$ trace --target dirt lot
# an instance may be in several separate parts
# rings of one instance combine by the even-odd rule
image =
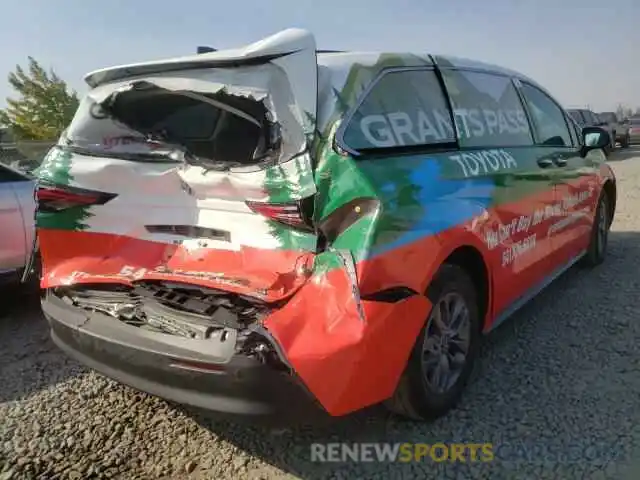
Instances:
[[[8,302],[4,293],[0,324],[0,479],[20,478],[230,478],[469,478],[478,476],[496,478],[640,478],[640,316],[638,312],[640,249],[640,147],[615,154],[611,161],[619,180],[618,212],[611,234],[608,262],[594,271],[571,270],[486,340],[477,373],[459,409],[432,425],[398,421],[377,407],[324,428],[280,429],[232,424],[170,406],[166,402],[136,392],[90,372],[62,354],[51,342],[35,301],[23,298]],[[492,442],[497,453],[493,463],[347,463],[343,464],[313,463],[309,460],[311,442]]]

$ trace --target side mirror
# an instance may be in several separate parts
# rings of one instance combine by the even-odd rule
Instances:
[[[585,156],[588,151],[596,149],[602,149],[610,145],[611,140],[608,132],[602,128],[594,126],[589,127],[585,127],[582,129],[583,143],[584,144],[583,153]]]

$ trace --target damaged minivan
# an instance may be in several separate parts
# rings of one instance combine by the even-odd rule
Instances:
[[[474,365],[480,338],[575,262],[595,265],[603,261],[616,201],[616,182],[601,153],[608,134],[597,126],[579,129],[543,87],[516,72],[475,61],[423,54],[318,51],[312,33],[291,28],[241,48],[103,69],[85,76],[89,89],[72,121],[37,171],[37,241],[42,264],[43,309],[56,345],[84,364],[131,387],[183,404],[226,413],[261,415],[305,413],[315,410],[337,417],[381,402],[406,417],[431,420],[456,405]]]

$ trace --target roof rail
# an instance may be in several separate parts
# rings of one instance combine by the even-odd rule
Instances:
[[[316,50],[316,53],[344,53],[347,51],[341,50]]]

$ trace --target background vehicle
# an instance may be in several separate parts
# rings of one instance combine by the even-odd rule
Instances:
[[[613,127],[607,124],[605,124],[598,114],[588,109],[568,109],[567,112],[581,127],[598,126],[602,127],[609,133],[610,139],[610,144],[603,151],[608,155],[615,147],[615,136],[616,134]]]
[[[640,117],[630,117],[626,122],[628,128],[629,140],[630,144],[636,144],[640,143]]]
[[[622,148],[627,148],[629,145],[629,130],[627,125],[621,121],[623,119],[618,119],[615,112],[603,112],[598,114],[601,121],[601,126],[607,128],[615,142],[620,144]]]
[[[412,418],[427,419],[442,415],[456,404],[472,371],[482,334],[492,329],[578,260],[594,266],[605,259],[608,231],[615,209],[615,178],[601,150],[611,139],[601,127],[572,128],[565,111],[541,85],[515,71],[467,59],[407,53],[317,52],[313,34],[293,28],[242,48],[99,70],[84,78],[92,88],[81,103],[74,120],[38,170],[38,238],[45,268],[43,308],[56,344],[86,364],[126,384],[175,401],[227,412],[259,414],[278,410],[286,414],[310,400],[337,417],[385,400],[392,410]]]
[[[2,230],[0,237],[0,284],[19,280],[32,249],[35,230],[34,225],[35,204],[34,193],[35,181],[23,173],[0,163],[0,226]]]

